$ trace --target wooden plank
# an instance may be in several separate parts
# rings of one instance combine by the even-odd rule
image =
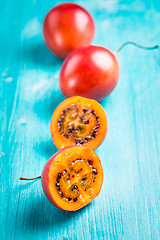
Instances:
[[[51,117],[54,110],[64,98],[60,92],[58,84],[59,72],[62,62],[50,53],[43,42],[41,28],[43,19],[46,13],[57,2],[29,0],[24,2],[17,0],[8,2],[1,0],[1,19],[0,30],[1,34],[0,43],[0,70],[1,74],[0,89],[0,129],[1,133],[0,152],[0,211],[1,215],[0,222],[1,229],[0,239],[33,239],[83,240],[116,239],[136,239],[155,240],[159,239],[159,213],[160,185],[159,181],[160,103],[160,50],[148,52],[129,46],[119,53],[117,57],[120,64],[121,73],[118,85],[113,93],[106,99],[101,102],[107,113],[109,122],[109,129],[107,137],[103,143],[96,151],[102,161],[104,172],[104,183],[100,195],[86,207],[74,213],[61,211],[50,204],[44,195],[41,186],[40,179],[30,183],[18,181],[21,176],[28,177],[40,175],[43,167],[48,158],[57,151],[51,139],[49,127]],[[156,1],[120,1],[116,0],[102,1],[79,1],[79,3],[90,11],[96,22],[96,35],[93,43],[102,45],[114,51],[124,42],[130,40],[146,45],[160,44],[160,4]]]

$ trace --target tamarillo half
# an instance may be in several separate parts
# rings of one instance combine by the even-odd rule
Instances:
[[[53,205],[58,208],[63,210],[70,211],[75,211],[83,207],[92,201],[99,193],[101,189],[103,181],[103,171],[100,159],[95,152],[91,148],[86,147],[75,146],[77,147],[67,147],[60,150],[49,159],[43,168],[42,175],[32,178],[25,178],[21,177],[20,180],[33,180],[41,177],[42,188],[46,196]]]
[[[104,138],[106,134],[108,125],[106,115],[104,110],[100,104],[96,101],[92,99],[85,98],[76,96],[65,100],[57,107],[52,116],[50,127],[50,129],[53,141],[59,150],[68,146],[86,146],[90,148],[94,149],[100,145]]]
[[[52,204],[59,208],[63,210],[72,211],[78,210],[86,205],[94,199],[99,193],[101,189],[103,181],[103,171],[100,159],[95,152],[91,149],[87,147],[70,147],[61,150],[51,157],[46,164],[43,169],[41,178],[42,184],[43,189],[45,194]]]

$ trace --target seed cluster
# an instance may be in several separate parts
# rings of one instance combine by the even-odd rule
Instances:
[[[83,145],[83,144],[88,142],[95,138],[99,130],[100,124],[99,118],[95,112],[94,110],[83,109],[82,112],[78,112],[78,107],[75,105],[71,105],[71,107],[69,107],[63,110],[63,112],[61,116],[58,120],[58,125],[60,133],[61,131],[62,136],[68,139],[69,138],[73,138],[77,146],[78,145]],[[87,126],[90,122],[90,115],[91,113],[93,118],[94,117],[96,121],[96,124],[94,128],[92,129],[91,129],[90,133],[85,135],[85,126]],[[67,117],[70,116],[70,121],[68,125],[67,124]],[[79,122],[78,123],[78,125],[75,124],[75,121]],[[82,136],[79,136],[79,134],[83,133]]]
[[[90,186],[91,185],[87,185],[87,178],[88,178],[86,174],[82,176],[79,187],[76,185],[79,185],[77,184],[72,184],[69,189],[71,194],[71,191],[75,197],[68,197],[64,195],[66,194],[62,192],[63,184],[65,182],[69,184],[71,184],[70,182],[70,178],[74,178],[76,176],[73,174],[78,174],[83,171],[83,168],[79,167],[80,168],[74,168],[75,163],[79,163],[83,162],[88,165],[86,166],[90,169],[92,169],[92,175],[93,173],[92,181],[90,184],[95,181],[95,175],[99,174],[98,173],[96,169],[92,167],[93,161],[91,160],[87,159],[82,160],[81,158],[73,161],[72,162],[71,166],[69,166],[69,170],[64,170],[63,172],[59,172],[57,175],[56,181],[56,185],[55,183],[58,192],[60,196],[69,202],[77,202],[79,195],[79,188],[80,186],[81,187],[86,191]]]

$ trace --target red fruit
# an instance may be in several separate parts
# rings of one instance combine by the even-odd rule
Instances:
[[[56,6],[49,11],[46,16],[43,23],[43,34],[45,42],[50,51],[57,56],[61,58],[65,58],[70,52],[77,48],[89,45],[93,38],[95,29],[93,20],[91,16],[85,9],[78,5],[73,3],[63,3]]]
[[[117,60],[114,54],[106,48],[98,46],[90,46],[81,48],[74,51],[66,58],[62,66],[60,73],[60,77],[59,81],[60,87],[62,94],[66,97],[76,96],[76,95],[94,99],[100,101],[110,94],[113,90],[118,82],[119,74],[119,65]]]

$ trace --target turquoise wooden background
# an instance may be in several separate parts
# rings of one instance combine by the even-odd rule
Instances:
[[[41,0],[16,0],[12,1],[0,0],[0,123],[0,194],[0,239],[7,240],[15,239],[34,240],[46,239],[59,240],[99,240],[103,239],[146,240],[160,240],[159,232],[160,198],[159,165],[160,153],[160,50],[150,51],[145,51],[128,46],[117,55],[120,65],[121,73],[118,85],[113,93],[101,103],[107,112],[109,123],[109,129],[107,137],[103,143],[96,151],[100,158],[104,169],[104,183],[100,195],[88,206],[76,212],[67,212],[56,209],[46,198],[42,191],[40,180],[32,182],[19,182],[19,177],[30,177],[40,175],[43,167],[48,158],[57,151],[51,139],[49,127],[53,111],[64,98],[60,92],[58,84],[59,70],[63,62],[51,54],[44,44],[42,37],[42,22],[45,15],[50,8],[61,1]],[[94,44],[102,45],[114,51],[125,41],[131,40],[147,46],[160,44],[160,1],[141,1],[96,0],[84,1],[77,1],[92,14],[96,24],[96,35],[94,39]]]

